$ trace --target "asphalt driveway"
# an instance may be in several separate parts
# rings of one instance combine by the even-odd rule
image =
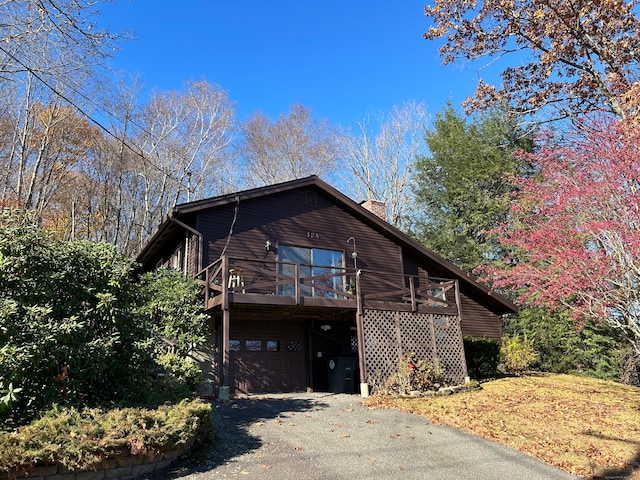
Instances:
[[[370,410],[360,405],[358,396],[342,394],[295,394],[238,399],[228,403],[218,402],[213,404],[213,421],[217,440],[193,459],[184,462],[158,478],[193,480],[223,479],[342,480],[378,479],[433,480],[445,479],[466,480],[501,479],[556,480],[577,478],[518,452],[449,427],[435,426],[422,417],[393,410]]]

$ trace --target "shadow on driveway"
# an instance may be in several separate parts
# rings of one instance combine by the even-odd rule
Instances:
[[[302,398],[287,395],[267,396],[259,396],[237,399],[225,402],[212,402],[212,421],[215,439],[196,452],[193,457],[177,464],[168,472],[152,478],[157,479],[177,479],[199,473],[211,472],[224,465],[230,466],[235,458],[245,456],[260,449],[264,442],[260,435],[251,433],[251,429],[263,426],[267,422],[281,423],[283,416],[288,418],[306,412],[315,411],[329,407],[321,399],[328,394],[314,396],[308,395]]]
[[[175,466],[172,471],[152,478],[192,480],[235,479],[355,480],[371,479],[434,480],[493,480],[498,479],[521,480],[568,480],[578,478],[539,462],[533,458],[497,444],[449,427],[436,426],[419,416],[395,410],[370,409],[361,405],[359,395],[316,394],[274,395],[214,403],[212,417],[216,439],[197,455]]]

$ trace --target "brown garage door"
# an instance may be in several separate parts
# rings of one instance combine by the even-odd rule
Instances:
[[[231,384],[235,386],[235,394],[290,392],[303,391],[306,387],[306,360],[305,329],[299,321],[239,321],[231,322],[230,331],[230,366]]]

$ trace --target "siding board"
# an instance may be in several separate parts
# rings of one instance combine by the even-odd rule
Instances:
[[[501,317],[488,309],[477,302],[468,297],[465,293],[461,292],[461,328],[464,336],[484,337],[499,341],[501,340]]]
[[[346,243],[351,236],[356,240],[357,264],[359,268],[369,268],[399,276],[403,274],[401,250],[395,243],[343,210],[320,192],[316,192],[316,206],[308,206],[305,201],[306,189],[301,189],[240,202],[230,240],[228,236],[234,218],[235,204],[217,208],[215,212],[203,211],[198,218],[198,229],[205,238],[206,265],[219,258],[226,245],[225,255],[233,257],[276,260],[278,245],[283,244],[304,247],[325,249],[343,252],[347,268],[353,268],[354,264],[352,257],[353,243]],[[273,245],[271,252],[266,252],[265,243],[268,239]],[[376,285],[374,281],[366,293],[376,292]]]

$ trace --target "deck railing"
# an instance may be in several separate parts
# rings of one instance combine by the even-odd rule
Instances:
[[[274,304],[309,304],[313,302],[324,305],[355,304],[357,297],[356,286],[359,282],[363,307],[382,308],[402,304],[408,310],[416,311],[426,309],[459,310],[458,282],[454,280],[421,277],[409,275],[395,275],[368,270],[356,270],[342,267],[231,257],[224,256],[203,269],[195,277],[205,286],[205,304],[208,308],[223,304],[233,293],[233,301]]]

